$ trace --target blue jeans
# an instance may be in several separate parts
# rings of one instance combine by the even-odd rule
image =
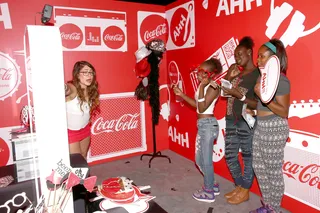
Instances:
[[[226,126],[225,149],[225,154],[227,165],[236,185],[248,189],[251,187],[253,181],[254,175],[252,164],[252,147],[253,133],[253,129],[250,129],[247,123],[243,119],[239,120],[235,124],[235,121],[231,119],[226,119]],[[243,174],[238,157],[239,149],[241,149],[244,166],[244,171]]]
[[[204,178],[204,188],[208,190],[213,190],[214,184],[214,170],[212,158],[213,152],[213,148],[214,140],[218,138],[219,128],[216,118],[211,117],[209,118],[200,118],[197,122],[198,132],[196,140],[195,152],[196,154],[195,159],[196,157],[196,163],[203,174]]]

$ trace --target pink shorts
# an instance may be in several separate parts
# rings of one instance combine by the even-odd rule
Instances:
[[[69,130],[68,128],[68,138],[69,144],[77,142],[79,142],[84,139],[90,136],[91,135],[90,131],[91,127],[90,129],[90,124],[87,124],[85,127],[79,130]]]

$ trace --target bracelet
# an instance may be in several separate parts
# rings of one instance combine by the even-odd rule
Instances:
[[[200,98],[202,99],[198,99],[198,102],[204,102],[205,100],[205,98]]]
[[[239,100],[243,102],[246,98],[246,96],[244,94],[243,97],[240,99]]]

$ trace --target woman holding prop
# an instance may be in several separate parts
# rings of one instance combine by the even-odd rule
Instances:
[[[254,90],[259,99],[257,106],[257,122],[253,139],[253,166],[263,198],[262,202],[263,206],[251,212],[252,213],[256,213],[269,212],[276,213],[280,212],[280,206],[284,191],[284,182],[282,168],[284,157],[284,150],[289,133],[289,129],[287,117],[288,117],[290,102],[290,82],[286,76],[287,66],[287,56],[285,48],[282,42],[274,38],[260,47],[258,54],[258,64],[261,69],[273,67],[277,68],[269,71],[272,76],[279,75],[279,84],[273,88],[275,92],[270,101],[264,101],[269,98],[264,97],[263,91],[264,85],[258,80]]]

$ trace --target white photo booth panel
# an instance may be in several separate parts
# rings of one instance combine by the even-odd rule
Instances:
[[[24,38],[25,62],[27,65],[27,58],[29,55],[32,62],[31,66],[32,72],[31,79],[26,75],[27,79],[27,83],[32,79],[33,98],[30,94],[30,88],[27,86],[28,94],[28,100],[29,106],[32,102],[34,107],[36,136],[38,148],[38,156],[41,186],[41,191],[44,196],[49,196],[49,191],[46,184],[46,177],[50,175],[53,169],[56,169],[57,163],[61,160],[68,165],[70,165],[68,143],[67,126],[65,100],[64,81],[63,57],[61,40],[59,28],[50,26],[33,26],[27,25]],[[73,202],[68,202],[64,212],[73,212]],[[39,200],[40,196],[38,193],[37,197]],[[70,200],[73,201],[72,194]],[[39,187],[36,185],[37,192]],[[35,130],[31,128],[32,133]]]

